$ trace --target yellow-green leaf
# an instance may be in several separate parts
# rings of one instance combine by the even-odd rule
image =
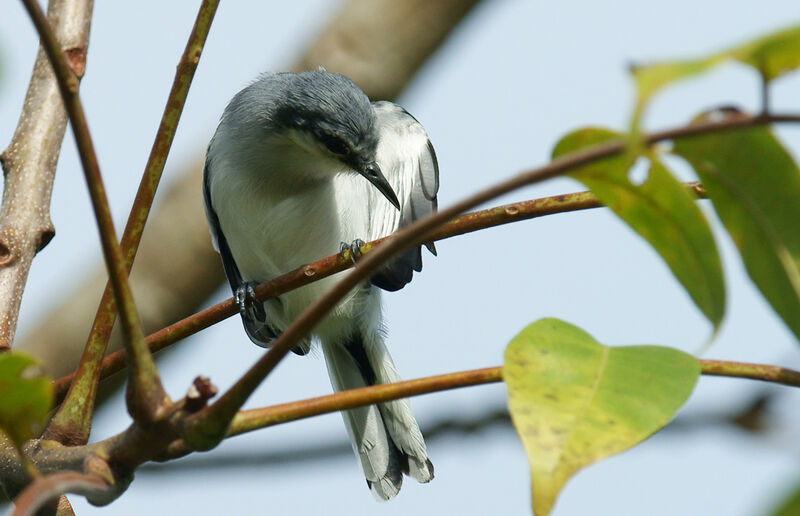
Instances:
[[[706,188],[716,211],[739,250],[749,275],[772,306],[796,335],[800,339],[800,171],[791,156],[767,128],[757,127],[682,139],[675,142],[673,152],[685,158],[694,168]]]
[[[795,26],[768,35],[729,51],[728,54],[733,58],[754,67],[761,73],[764,80],[769,81],[797,68],[800,67],[800,26]]]
[[[635,66],[631,69],[637,88],[637,98],[634,110],[633,125],[635,130],[645,105],[654,94],[663,87],[669,84],[704,72],[715,65],[727,59],[727,54],[713,55],[703,59],[656,63],[640,66]]]
[[[47,378],[42,376],[34,360],[28,356],[17,353],[8,352],[0,354],[0,431],[4,432],[18,447],[26,440],[38,434],[46,422],[48,414],[53,402],[53,394],[51,381]]]
[[[712,233],[704,216],[686,187],[676,180],[653,154],[647,179],[642,185],[632,184],[628,174],[634,156],[621,155],[581,167],[569,175],[585,184],[606,205],[635,231],[649,242],[662,258],[698,307],[717,329],[724,315],[726,301],[724,279],[721,263]],[[587,128],[570,133],[557,144],[553,152],[554,158],[589,146],[623,138],[621,134],[605,129]]]
[[[770,81],[788,72],[800,67],[800,26],[794,26],[762,37],[738,46],[697,59],[657,63],[633,67],[632,71],[638,90],[632,125],[635,130],[645,105],[656,92],[666,85],[704,72],[716,65],[727,60],[734,59],[758,69],[764,81]]]
[[[503,376],[509,391],[509,407],[514,425],[523,443],[530,465],[533,512],[537,516],[548,515],[564,483],[580,468],[606,457],[631,448],[666,425],[690,395],[700,371],[697,359],[675,349],[653,346],[605,347],[579,328],[555,319],[544,319],[530,325],[514,338],[506,349]]]

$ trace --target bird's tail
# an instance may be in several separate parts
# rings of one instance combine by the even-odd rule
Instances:
[[[400,491],[403,473],[408,474],[420,482],[429,482],[433,477],[433,465],[427,457],[426,447],[420,430],[411,410],[407,399],[341,411],[355,453],[360,462],[370,489],[377,498],[388,501]],[[359,334],[337,343],[321,343],[332,384],[336,391],[399,381],[399,376],[380,335],[364,336]]]

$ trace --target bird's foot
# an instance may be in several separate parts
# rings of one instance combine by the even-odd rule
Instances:
[[[340,242],[340,255],[344,258],[347,251],[350,251],[350,257],[353,263],[355,264],[362,254],[361,251],[361,247],[366,243],[362,240],[357,238],[350,243],[344,242]]]
[[[238,305],[240,313],[244,313],[249,308],[259,301],[256,298],[254,287],[259,283],[251,281],[244,283],[237,288],[234,293],[234,302]]]

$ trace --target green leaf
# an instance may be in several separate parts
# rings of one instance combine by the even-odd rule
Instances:
[[[35,362],[32,358],[21,354],[8,352],[0,354],[0,428],[17,446],[21,446],[24,441],[38,434],[43,427],[47,420],[48,413],[53,403],[53,394],[51,381],[40,374]]]
[[[726,54],[713,55],[703,59],[656,63],[640,66],[633,66],[631,70],[637,87],[637,98],[633,120],[634,128],[637,124],[645,105],[654,94],[663,87],[669,84],[704,72],[728,58]]]
[[[770,516],[797,516],[800,512],[800,484],[796,488],[789,493],[787,495],[774,510],[769,512]]]
[[[676,180],[655,156],[650,156],[651,162],[647,180],[642,185],[634,185],[628,175],[633,156],[619,156],[590,164],[578,169],[569,175],[585,184],[606,205],[656,250],[698,307],[717,329],[724,315],[726,302],[724,279],[720,260],[714,239],[708,223],[686,187]],[[623,138],[621,134],[606,129],[588,128],[570,133],[557,144],[553,152],[554,158],[585,147]]]
[[[749,275],[772,306],[796,335],[800,339],[800,172],[794,160],[767,128],[758,127],[682,139],[675,142],[673,152],[685,158],[694,168],[706,188],[716,211],[739,250]]]
[[[770,81],[800,67],[800,26],[795,26],[766,36],[731,50],[728,53],[731,57],[756,68],[762,74],[762,78],[766,81]]]
[[[727,60],[734,59],[758,69],[764,81],[768,82],[788,72],[800,67],[800,26],[795,26],[762,37],[739,46],[706,56],[699,59],[657,63],[631,68],[638,92],[632,124],[635,133],[645,105],[654,94],[663,87],[674,82],[705,72],[714,66]]]
[[[675,349],[653,346],[605,347],[579,328],[555,319],[543,319],[530,325],[514,338],[506,349],[503,376],[509,391],[509,407],[514,425],[522,441],[530,463],[533,512],[538,516],[548,515],[559,492],[569,477],[584,466],[632,447],[665,426],[690,395],[700,372],[699,361]]]

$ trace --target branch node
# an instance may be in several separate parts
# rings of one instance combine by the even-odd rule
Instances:
[[[186,395],[185,408],[190,412],[196,412],[206,406],[208,401],[218,393],[218,388],[212,384],[209,378],[204,376],[199,376],[195,378]]]
[[[0,267],[8,266],[15,262],[15,255],[10,248],[6,243],[4,239],[0,239]]]
[[[86,66],[87,45],[76,45],[78,46],[67,47],[63,49],[67,59],[67,62],[76,79],[82,78],[85,72]]]

